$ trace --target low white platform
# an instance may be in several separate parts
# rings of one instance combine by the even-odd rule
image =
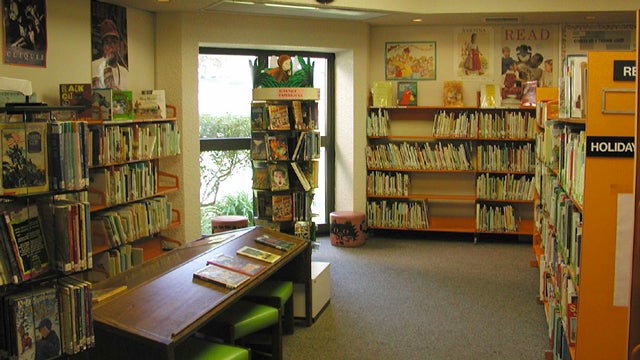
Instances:
[[[311,265],[311,277],[312,275],[311,289],[312,317],[314,322],[315,321],[324,308],[328,305],[331,296],[330,263],[324,262],[313,261]],[[294,316],[297,318],[305,318],[305,297],[304,286],[300,284],[294,284]]]

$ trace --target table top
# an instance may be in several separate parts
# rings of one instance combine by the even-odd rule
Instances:
[[[127,284],[127,290],[99,303],[94,304],[93,311],[94,320],[97,326],[105,326],[116,332],[121,332],[153,342],[168,345],[178,342],[196,330],[219,312],[234,302],[250,289],[263,281],[304,251],[308,244],[305,240],[261,227],[253,227],[216,234],[212,237],[196,241],[171,251],[115,277],[106,280],[97,284],[96,289],[103,289]],[[264,270],[234,290],[193,278],[193,273],[206,265],[207,259],[221,253],[236,257],[236,250],[244,246],[250,246],[280,255],[280,259],[272,264],[247,258],[248,260],[267,266]],[[286,252],[254,242],[255,238],[265,234],[280,239],[295,243],[295,247]]]

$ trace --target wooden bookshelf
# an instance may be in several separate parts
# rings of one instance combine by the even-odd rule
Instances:
[[[535,110],[530,108],[498,109],[494,108],[417,106],[413,107],[373,107],[369,109],[367,129],[367,200],[368,226],[373,229],[472,233],[476,242],[479,234],[533,235],[533,199],[529,196],[486,196],[478,193],[479,180],[481,176],[489,177],[494,182],[525,178],[530,188],[533,177],[533,148],[535,125]],[[384,206],[393,206],[405,202],[419,202],[427,214],[428,226],[392,226],[379,222],[380,217],[392,216],[378,209]],[[516,226],[509,230],[495,228],[483,229],[478,226],[477,214],[481,212],[483,207],[490,207],[491,211],[513,207]],[[480,149],[485,152],[502,147],[511,155],[517,154],[519,161],[503,163],[496,168],[492,166],[481,166]],[[387,182],[396,183],[395,174],[409,177],[408,193],[389,195],[379,189],[380,183]],[[442,166],[435,166],[426,159],[433,147],[436,159],[439,155],[455,158]],[[435,153],[439,145],[445,149],[439,154]]]

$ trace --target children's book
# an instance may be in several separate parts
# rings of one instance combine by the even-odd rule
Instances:
[[[165,90],[142,90],[135,100],[133,107],[134,109],[134,117],[137,119],[166,119],[166,107]]]
[[[282,135],[270,135],[267,137],[268,145],[267,149],[268,153],[268,160],[276,161],[279,160],[289,160],[288,145],[288,140],[286,136]]]
[[[250,276],[234,271],[229,270],[215,265],[208,265],[193,273],[194,279],[198,279],[214,283],[231,289],[235,289],[245,282],[250,279]]]
[[[527,81],[523,83],[523,91],[521,101],[521,106],[526,107],[536,107],[536,100],[537,80],[532,81]]]
[[[417,106],[417,93],[418,91],[417,86],[417,82],[413,81],[408,82],[398,82],[397,95],[398,106]]]
[[[268,130],[290,130],[291,126],[290,124],[288,107],[285,105],[268,105],[268,113],[269,117]]]
[[[275,248],[279,250],[287,251],[295,247],[295,243],[284,240],[274,238],[268,235],[263,235],[255,238],[255,242]]]
[[[133,120],[133,96],[132,91],[126,90],[114,90],[112,93],[112,120]]]
[[[254,167],[253,176],[253,184],[252,188],[260,190],[270,190],[269,168],[265,167]]]
[[[272,221],[289,221],[293,219],[293,203],[291,195],[287,194],[288,195],[272,195]]]
[[[443,86],[443,106],[456,107],[460,107],[464,106],[463,99],[463,81],[444,81]]]
[[[85,110],[78,113],[78,119],[92,119],[92,88],[90,83],[78,83],[76,84],[59,84],[60,104],[62,106],[84,106]]]
[[[112,111],[113,89],[92,89],[92,119],[96,120],[109,121],[112,119]]]
[[[312,189],[312,187],[304,173],[301,168],[297,162],[292,162],[290,163],[297,177],[299,182],[305,191],[308,191]]]
[[[273,263],[282,257],[279,255],[262,250],[248,246],[245,246],[237,250],[237,254],[243,255],[252,258],[270,263]]]
[[[253,132],[250,146],[251,154],[251,158],[254,160],[267,160],[267,155],[266,142],[267,138],[266,133],[262,132]]]
[[[214,265],[230,270],[234,271],[250,276],[254,276],[262,271],[266,267],[263,265],[251,262],[243,258],[235,256],[230,256],[226,254],[221,253],[216,255],[212,258],[207,261],[207,264]]]
[[[46,123],[1,123],[0,128],[0,148],[2,152],[2,175],[0,179],[0,193],[6,195],[14,195],[49,191],[47,149],[47,128]]]
[[[288,190],[290,186],[289,181],[288,169],[286,163],[274,163],[268,165],[269,173],[270,187],[271,191],[275,191]]]
[[[266,130],[267,126],[265,125],[267,124],[265,111],[266,107],[265,107],[264,103],[255,103],[257,104],[252,104],[251,109],[251,131],[259,131]]]

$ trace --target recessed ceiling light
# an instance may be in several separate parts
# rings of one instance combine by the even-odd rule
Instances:
[[[420,18],[415,18],[410,21],[415,22],[421,22],[424,20]]]
[[[172,0],[157,0],[155,1],[162,3],[169,2]]]
[[[596,16],[590,15],[584,17],[586,21],[587,20],[596,20]]]

